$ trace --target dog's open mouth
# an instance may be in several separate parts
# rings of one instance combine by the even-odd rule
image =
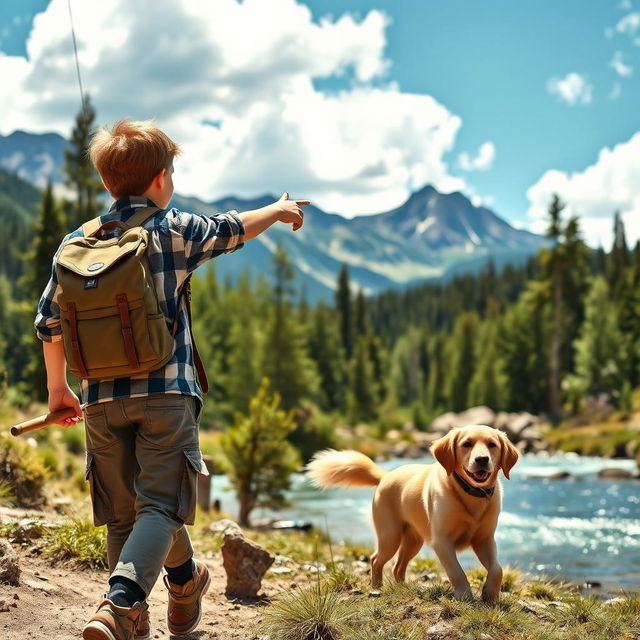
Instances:
[[[476,482],[481,484],[485,482],[489,478],[491,474],[486,470],[482,470],[472,471],[465,469],[470,478],[471,478]]]

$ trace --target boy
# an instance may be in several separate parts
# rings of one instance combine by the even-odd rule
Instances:
[[[91,140],[90,157],[115,203],[99,222],[119,221],[126,224],[140,208],[157,206],[160,210],[141,224],[149,233],[148,259],[158,300],[168,327],[174,326],[175,349],[172,357],[164,366],[147,374],[113,379],[81,379],[81,393],[84,409],[87,447],[87,467],[95,525],[107,524],[109,588],[100,606],[83,629],[84,640],[142,640],[150,637],[147,597],[164,566],[169,597],[167,620],[170,633],[181,636],[195,629],[201,617],[201,600],[211,581],[206,565],[192,559],[193,551],[185,525],[194,523],[197,472],[206,473],[199,448],[198,422],[203,396],[195,372],[191,332],[181,288],[188,275],[204,262],[223,253],[231,253],[278,221],[293,224],[294,232],[303,225],[303,201],[290,201],[286,193],[275,203],[254,211],[203,216],[166,209],[173,193],[173,160],[181,149],[150,122],[120,121],[110,130],[102,127]],[[60,292],[55,267],[60,249],[54,258],[53,274],[39,303],[35,325],[38,336],[43,342],[50,410],[73,407],[76,416],[60,422],[61,427],[73,425],[83,416],[79,400],[67,384],[58,296]],[[80,228],[63,239],[61,249],[69,239],[84,235]],[[107,238],[123,232],[118,228],[101,234]]]

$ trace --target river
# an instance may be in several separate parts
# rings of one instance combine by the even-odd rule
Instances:
[[[592,457],[579,457],[574,454],[544,456],[524,455],[511,472],[511,480],[502,479],[503,505],[496,534],[501,564],[531,573],[564,580],[598,582],[608,591],[620,589],[640,591],[640,482],[636,480],[603,480],[596,477],[599,469],[612,467],[635,470],[635,463],[630,460],[608,460]],[[375,545],[370,513],[373,489],[333,489],[320,491],[310,486],[303,474],[296,474],[288,496],[292,504],[290,508],[275,513],[265,509],[256,509],[252,515],[255,520],[272,517],[306,520],[329,532],[333,541]],[[221,500],[223,510],[236,515],[237,505],[224,477],[214,477],[213,494]],[[465,569],[480,565],[472,552],[466,551],[459,556]],[[432,463],[431,457],[420,460],[392,460],[380,464],[389,469],[410,462]],[[569,479],[551,480],[544,477],[560,470],[572,474]],[[421,553],[432,556],[432,550],[425,545]]]

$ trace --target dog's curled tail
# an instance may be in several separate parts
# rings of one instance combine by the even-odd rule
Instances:
[[[351,487],[374,486],[378,485],[386,470],[378,466],[367,456],[359,452],[350,450],[340,451],[328,449],[314,455],[312,459],[306,466],[309,478],[314,486],[322,488],[335,486],[344,487]]]

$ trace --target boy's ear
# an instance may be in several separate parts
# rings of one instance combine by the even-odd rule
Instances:
[[[153,181],[153,185],[159,189],[163,189],[165,180],[166,178],[166,169],[162,169],[155,177]]]
[[[500,436],[502,444],[502,448],[501,461],[500,465],[505,476],[508,480],[510,477],[509,473],[512,467],[515,465],[519,458],[520,454],[517,448],[512,444],[504,433],[501,433]]]
[[[448,434],[437,440],[432,444],[431,451],[435,458],[444,468],[449,476],[455,470],[457,460],[456,455],[457,441],[459,433],[457,429],[453,429]]]

